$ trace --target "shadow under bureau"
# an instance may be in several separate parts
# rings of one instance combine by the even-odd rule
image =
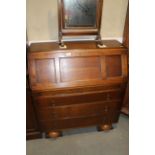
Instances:
[[[60,136],[64,129],[80,127],[96,125],[99,130],[108,130],[112,128],[112,123],[117,123],[119,116],[128,74],[128,68],[127,64],[128,58],[127,53],[127,49],[118,42],[113,40],[114,41],[103,41],[106,47],[101,49],[97,47],[95,42],[72,42],[66,43],[67,47],[66,49],[59,49],[58,43],[39,43],[31,44],[28,56],[28,68],[34,108],[39,126],[40,131],[47,133],[47,136],[54,137]]]

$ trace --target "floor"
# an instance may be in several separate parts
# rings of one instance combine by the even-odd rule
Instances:
[[[118,124],[114,124],[114,129],[107,132],[98,132],[95,127],[78,129],[70,130],[63,132],[63,137],[61,137],[57,139],[44,139],[46,138],[35,140],[28,140],[26,144],[27,155],[128,155],[129,153],[129,121],[128,116],[122,115],[121,114]]]

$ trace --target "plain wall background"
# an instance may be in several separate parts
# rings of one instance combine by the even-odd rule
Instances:
[[[44,41],[57,40],[58,38],[58,19],[57,4],[57,0],[27,0],[27,6],[26,11],[27,17],[26,15],[27,25],[27,31],[28,41],[32,42],[39,41]],[[128,2],[128,0],[103,0],[103,10],[102,17],[101,34],[102,38],[122,38],[123,34],[125,20]]]

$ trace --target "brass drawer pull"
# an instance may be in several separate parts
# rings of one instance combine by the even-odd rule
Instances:
[[[107,94],[107,100],[110,100],[111,98],[110,94]]]
[[[55,101],[53,100],[50,101],[51,105],[51,106],[55,106]]]
[[[104,111],[107,112],[108,112],[108,108],[109,110],[108,106],[105,106]]]

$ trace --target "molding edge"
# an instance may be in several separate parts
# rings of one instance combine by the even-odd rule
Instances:
[[[32,41],[27,41],[27,43],[29,46],[33,43],[37,43],[50,42],[58,42],[58,40],[42,40],[38,41],[34,40]],[[121,43],[123,43],[123,37],[102,37],[102,40],[116,40],[120,42]],[[91,40],[95,40],[91,38],[87,39],[89,38],[84,38],[82,39],[65,39],[65,41],[85,41],[88,40],[86,41]]]

